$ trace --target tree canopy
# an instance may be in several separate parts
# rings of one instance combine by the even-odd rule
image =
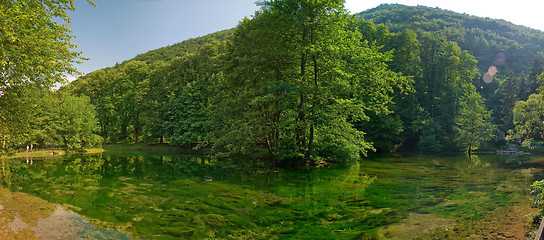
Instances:
[[[85,60],[79,51],[75,51],[77,45],[71,42],[74,37],[70,29],[70,19],[67,12],[75,10],[73,0],[41,0],[37,1],[0,1],[0,135],[2,139],[2,154],[9,150],[24,145],[40,143],[44,144],[77,143],[74,147],[79,148],[86,145],[97,143],[98,139],[94,138],[92,125],[97,124],[93,108],[85,98],[75,98],[68,96],[57,97],[49,88],[56,83],[64,83],[67,74],[80,74],[73,65]],[[70,128],[80,130],[61,132]],[[66,140],[62,141],[58,138],[59,134]],[[65,104],[76,104],[70,107]],[[60,104],[60,110],[55,104]],[[77,110],[79,114],[73,115]]]
[[[342,1],[272,1],[264,3],[261,11],[252,19],[245,19],[237,28],[227,54],[225,78],[221,86],[219,106],[213,111],[221,123],[215,144],[232,151],[247,151],[261,145],[265,146],[271,156],[276,159],[304,159],[308,162],[313,158],[356,159],[372,146],[362,138],[365,133],[353,127],[355,122],[367,119],[370,112],[386,112],[394,88],[408,81],[388,69],[386,63],[390,56],[381,52],[362,41],[362,34],[350,26],[354,20],[344,9]]]
[[[503,22],[478,18],[430,8],[385,5],[354,16],[347,13],[341,1],[280,0],[260,2],[261,8],[252,18],[244,18],[237,27],[148,52],[120,64],[85,75],[62,89],[78,96],[86,95],[96,107],[102,137],[107,142],[166,142],[192,148],[209,148],[215,153],[232,154],[236,153],[266,155],[277,161],[300,163],[324,160],[337,161],[357,158],[368,150],[385,151],[401,150],[431,152],[473,150],[485,141],[494,140],[491,136],[504,136],[507,131],[514,128],[514,105],[536,92],[543,64],[538,59],[540,33]],[[423,23],[423,18],[413,16],[413,12],[421,13],[431,23]],[[483,82],[484,73],[493,78],[490,83]],[[519,38],[502,30],[520,33]],[[516,50],[533,52],[522,56]],[[518,64],[517,58],[522,58],[527,64]],[[503,45],[508,47],[496,52]]]
[[[25,81],[37,82],[49,86],[53,83],[64,82],[65,74],[79,74],[73,64],[82,62],[81,52],[73,50],[78,46],[70,41],[74,38],[69,27],[70,19],[67,12],[74,11],[73,0],[41,0],[39,1],[1,1],[0,6],[0,47],[0,88],[23,83]]]

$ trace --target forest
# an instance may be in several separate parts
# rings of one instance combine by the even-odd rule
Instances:
[[[355,15],[350,14],[340,0],[306,1],[265,1],[253,16],[242,19],[237,27],[151,51],[111,67],[91,72],[56,90],[51,89],[54,83],[65,82],[61,73],[78,73],[72,64],[86,60],[71,48],[69,26],[50,21],[52,17],[67,18],[64,12],[73,8],[68,1],[60,1],[58,11],[15,2],[3,5],[2,14],[23,16],[20,21],[31,21],[32,17],[42,16],[41,21],[33,21],[29,29],[12,27],[19,23],[6,21],[0,26],[1,34],[0,133],[2,137],[2,155],[31,144],[41,147],[61,146],[73,150],[109,143],[166,143],[190,149],[204,149],[213,156],[253,155],[288,165],[355,161],[371,152],[420,152],[424,153],[471,152],[479,148],[496,149],[509,143],[520,143],[528,149],[539,149],[544,134],[543,71],[544,33],[500,20],[486,19],[433,8],[386,4]],[[40,48],[44,43],[51,47],[49,52]],[[57,24],[55,32],[44,26]],[[51,42],[38,37],[50,34]]]

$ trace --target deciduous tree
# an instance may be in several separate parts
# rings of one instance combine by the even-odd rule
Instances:
[[[486,109],[481,96],[474,91],[473,93],[465,97],[461,103],[461,106],[459,112],[455,118],[458,146],[466,150],[469,154],[483,143],[492,139],[493,135],[493,126],[490,112]]]
[[[263,145],[274,159],[287,160],[291,163],[309,162],[321,158],[338,161],[355,159],[372,147],[363,137],[364,133],[354,127],[353,122],[368,119],[367,112],[387,112],[393,88],[407,80],[388,70],[385,63],[391,57],[362,41],[361,33],[350,27],[353,19],[343,7],[343,1],[333,0],[307,1],[303,0],[264,1],[260,12],[252,19],[245,19],[238,27],[227,56],[226,77],[222,85],[217,108],[213,109],[217,123],[214,142],[216,146],[232,152],[252,151]]]

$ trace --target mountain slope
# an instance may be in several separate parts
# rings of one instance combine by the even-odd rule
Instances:
[[[144,62],[150,64],[159,61],[169,62],[177,57],[180,57],[188,53],[195,53],[203,46],[208,42],[213,39],[221,41],[229,39],[232,35],[234,29],[227,29],[200,37],[189,39],[179,43],[146,52],[147,53],[140,54],[131,60]]]
[[[364,37],[357,43],[377,49],[392,58],[384,62],[388,69],[404,75],[413,80],[413,91],[406,91],[407,96],[396,93],[403,89],[390,93],[396,108],[389,114],[375,114],[368,123],[361,123],[359,127],[377,147],[386,151],[401,145],[409,150],[449,151],[455,148],[456,130],[454,119],[458,114],[463,101],[471,95],[477,105],[483,103],[493,112],[492,119],[485,119],[487,123],[499,127],[497,137],[513,128],[513,107],[517,101],[526,100],[538,87],[537,76],[543,72],[544,61],[534,61],[543,54],[544,33],[498,20],[480,18],[432,8],[397,5],[384,5],[361,13],[357,16],[371,21],[356,20],[352,26],[358,29]],[[233,50],[259,50],[264,47],[254,43],[260,40],[274,38],[267,35],[236,45],[236,37],[260,33],[260,25],[250,30],[239,27],[211,34],[147,52],[113,67],[99,70],[77,79],[64,89],[76,94],[90,96],[99,113],[103,136],[106,141],[161,141],[165,139],[173,143],[193,144],[206,136],[205,122],[211,112],[209,106],[219,105],[225,98],[218,94],[226,91],[221,88],[226,72],[230,71],[232,79],[253,78],[253,74],[262,74],[260,61],[273,55],[273,51],[265,50],[257,61],[248,61],[246,56],[238,56]],[[255,69],[234,78],[232,73],[250,64],[254,64]],[[484,84],[483,76],[493,64],[494,81]],[[283,73],[281,68],[274,68],[275,73]],[[273,59],[286,60],[284,55]],[[255,81],[255,85],[263,85],[262,81]],[[276,48],[286,50],[283,45]],[[185,133],[192,133],[188,138]],[[376,26],[372,21],[382,25]]]
[[[463,49],[468,51],[479,61],[478,67],[484,74],[490,66],[494,65],[499,69],[499,73],[510,77],[515,76],[524,76],[530,71],[530,67],[534,59],[544,55],[544,32],[517,25],[504,21],[467,15],[445,10],[420,6],[414,7],[395,4],[384,4],[375,8],[359,13],[357,17],[372,21],[377,24],[385,24],[391,32],[400,32],[407,28],[414,31],[441,32],[450,40],[455,42]]]

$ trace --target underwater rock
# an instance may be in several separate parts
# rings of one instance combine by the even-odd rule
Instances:
[[[408,218],[403,220],[399,223],[388,226],[390,227],[382,228],[378,233],[380,239],[402,240],[415,239],[424,234],[434,231],[439,228],[450,229],[454,226],[455,222],[454,220],[446,219],[439,218],[431,214],[421,214],[411,213]]]

